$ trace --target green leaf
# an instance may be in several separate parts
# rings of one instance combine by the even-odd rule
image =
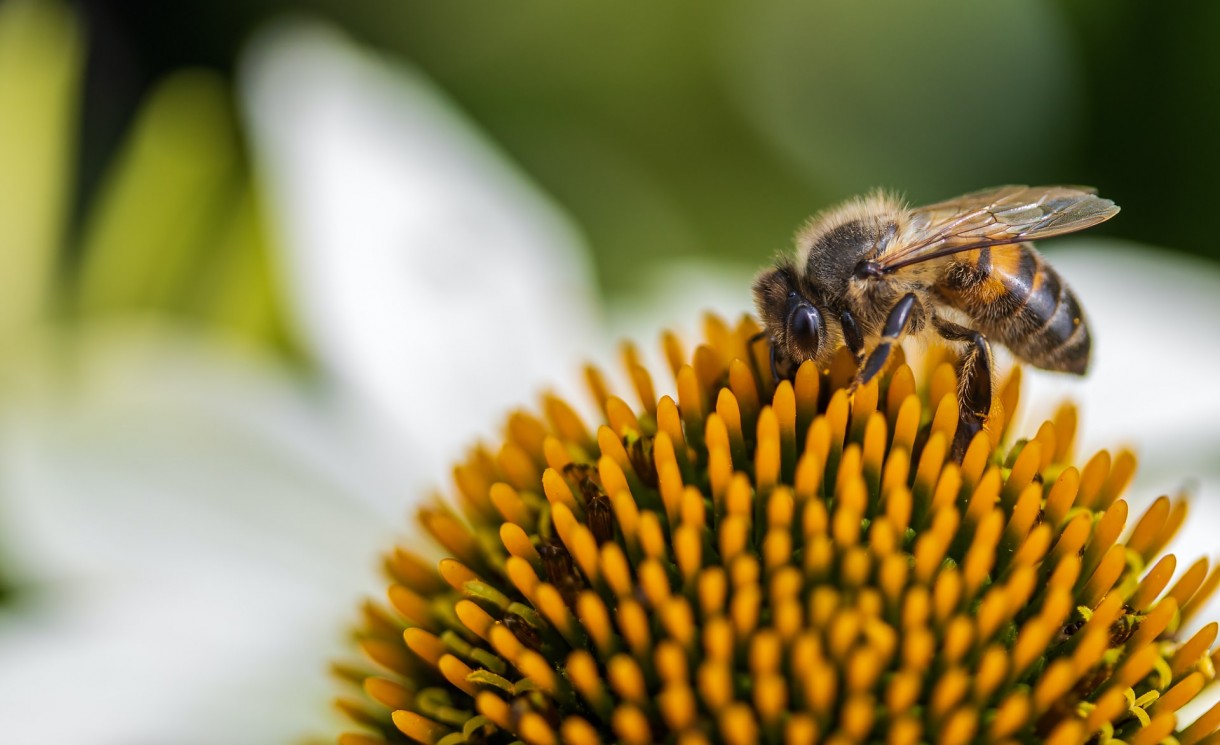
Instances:
[[[292,350],[258,199],[242,149],[228,88],[217,75],[197,69],[172,74],[154,90],[111,168],[86,219],[76,308],[83,317],[116,312],[169,314]]]
[[[85,315],[120,309],[185,309],[192,305],[192,290],[203,262],[216,247],[225,215],[231,210],[240,184],[235,131],[224,85],[215,75],[200,71],[186,71],[173,75],[158,86],[140,113],[136,126],[104,181],[85,224],[83,262],[79,291],[79,310]]]
[[[218,217],[216,239],[204,272],[198,277],[190,314],[210,326],[241,334],[247,338],[264,341],[286,352],[297,353],[296,340],[286,318],[280,276],[263,222],[260,199],[247,181],[235,196],[225,215]]]

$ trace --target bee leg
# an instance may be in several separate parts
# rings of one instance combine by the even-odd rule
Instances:
[[[935,317],[934,324],[941,337],[952,342],[964,342],[967,346],[959,361],[959,400],[969,412],[980,418],[985,418],[989,413],[992,399],[991,358],[990,348],[984,336],[980,332]]]
[[[781,379],[779,373],[778,366],[779,358],[776,346],[773,339],[768,339],[769,345],[769,356],[770,370],[774,384],[778,384]],[[750,355],[753,355],[752,346],[768,336],[766,330],[758,332],[751,336],[747,343],[747,347],[751,348]]]
[[[856,360],[857,368],[862,367],[864,360],[864,343],[863,338],[853,314],[845,308],[840,315],[840,319],[846,343]]]
[[[779,378],[777,372],[777,366],[775,345],[773,339],[768,339],[770,368],[773,381],[778,384]],[[768,333],[764,330],[758,332],[751,336],[747,342],[747,346],[751,359],[753,356],[753,346],[760,341],[768,338]]]
[[[888,360],[892,348],[906,331],[909,323],[920,306],[914,293],[908,293],[899,300],[889,314],[880,341],[868,357],[857,378],[858,384],[866,384],[881,371]]]
[[[953,456],[960,460],[973,437],[979,431],[990,412],[992,397],[992,359],[990,349],[985,337],[980,332],[934,317],[933,322],[940,335],[947,340],[966,344],[958,365],[959,388],[958,392],[959,414],[959,424],[953,446]]]

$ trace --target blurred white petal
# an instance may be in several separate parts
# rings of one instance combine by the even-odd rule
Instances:
[[[1054,401],[1070,396],[1082,408],[1082,447],[1089,449],[1133,443],[1142,454],[1142,468],[1172,469],[1186,476],[1200,473],[1182,473],[1182,467],[1197,464],[1217,468],[1211,456],[1220,437],[1220,388],[1213,383],[1220,366],[1220,349],[1212,323],[1220,314],[1220,269],[1202,260],[1115,241],[1081,240],[1061,248],[1053,245],[1047,255],[1081,300],[1093,328],[1094,346],[1090,372],[1085,379],[1035,372],[1028,376],[1028,401]],[[1032,410],[1030,416],[1044,415],[1049,412]]]
[[[498,412],[527,400],[541,384],[568,375],[581,351],[595,346],[594,289],[583,241],[553,206],[486,143],[432,85],[404,65],[389,65],[328,29],[293,22],[257,39],[243,69],[244,91],[260,166],[264,169],[284,250],[283,260],[303,331],[326,368],[409,442],[396,446],[415,459],[415,479],[432,480],[441,475],[433,464],[450,462],[476,430],[486,431]]]
[[[6,736],[23,743],[254,743],[287,740],[327,726],[325,656],[339,647],[342,629],[372,577],[378,549],[389,544],[400,523],[372,505],[381,497],[401,505],[403,496],[374,480],[367,463],[326,410],[283,369],[246,351],[186,338],[182,330],[134,333],[130,329],[101,331],[70,346],[53,347],[25,368],[27,385],[19,384],[0,412],[1,493],[5,494],[3,543],[32,587],[31,610],[0,619],[0,712]],[[73,716],[55,716],[55,705],[69,706]]]
[[[678,259],[659,263],[641,281],[641,293],[614,298],[608,309],[609,326],[614,336],[633,339],[642,345],[647,344],[665,328],[695,329],[702,314],[709,311],[735,322],[742,314],[754,312],[751,290],[752,278],[757,268],[726,264],[722,262],[692,259]]]
[[[1220,314],[1220,269],[1203,260],[1125,242],[1081,239],[1061,248],[1052,243],[1047,255],[1081,299],[1094,333],[1093,361],[1085,379],[1026,370],[1021,431],[1028,432],[1061,401],[1070,398],[1078,403],[1081,415],[1078,453],[1087,455],[1101,448],[1131,447],[1139,457],[1139,470],[1126,498],[1137,515],[1159,495],[1191,494],[1191,514],[1169,549],[1178,554],[1180,571],[1200,557],[1220,559],[1215,533],[1220,523],[1220,461],[1215,457],[1220,441],[1220,387],[1214,383],[1220,366],[1220,345],[1212,323]],[[1220,595],[1215,595],[1195,621],[1220,618]]]
[[[299,321],[330,377],[307,389],[296,373],[243,349],[169,329],[128,325],[48,341],[45,350],[7,362],[0,411],[0,484],[5,518],[0,539],[21,579],[37,589],[0,623],[0,715],[7,736],[24,743],[265,743],[328,731],[330,684],[324,666],[343,649],[341,632],[364,592],[380,593],[372,567],[418,499],[418,484],[440,480],[459,449],[547,381],[572,377],[576,355],[602,345],[591,308],[595,297],[582,244],[570,226],[413,74],[386,66],[325,30],[295,25],[263,38],[250,57],[245,95],[270,190]]]

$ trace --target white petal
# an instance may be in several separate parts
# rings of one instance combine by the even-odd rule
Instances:
[[[1132,445],[1141,457],[1141,468],[1148,473],[1185,479],[1205,476],[1216,468],[1213,454],[1220,437],[1220,387],[1215,384],[1216,370],[1220,370],[1220,350],[1212,323],[1220,314],[1220,270],[1204,261],[1119,241],[1082,240],[1063,246],[1053,245],[1046,255],[1079,296],[1090,323],[1094,341],[1091,369],[1086,379],[1028,370],[1025,400],[1045,403],[1027,408],[1026,421],[1048,414],[1057,401],[1070,397],[1081,407],[1081,452]]]
[[[377,555],[406,523],[389,517],[407,501],[377,480],[327,415],[283,370],[242,351],[183,340],[180,329],[174,334],[101,333],[86,343],[49,350],[44,364],[26,368],[38,386],[10,387],[0,418],[0,492],[5,520],[1,543],[32,588],[30,597],[0,620],[0,717],[7,737],[21,743],[255,743],[285,741],[326,728],[330,686],[324,671],[362,592],[381,592],[372,579]]]
[[[285,250],[283,257],[301,325],[327,369],[359,395],[362,404],[392,421],[396,430],[427,463],[448,463],[469,441],[473,432],[497,421],[508,406],[527,401],[540,384],[571,375],[576,356],[600,345],[591,309],[595,295],[583,242],[568,222],[464,120],[431,84],[405,65],[385,63],[328,29],[295,23],[258,38],[244,68],[244,97]],[[424,472],[424,481],[439,477],[440,470]]]
[[[639,295],[615,298],[609,309],[609,324],[615,335],[633,339],[643,346],[667,328],[695,329],[703,313],[712,312],[729,321],[735,321],[746,313],[753,313],[751,289],[752,277],[758,268],[697,259],[680,259],[659,263],[649,272]]]
[[[335,606],[354,608],[344,593],[325,594],[256,567],[194,568],[187,581],[152,582],[152,577],[140,577],[131,584],[113,583],[74,590],[71,599],[40,603],[16,616],[0,616],[0,710],[6,741],[28,745],[156,743],[160,745],[209,745],[220,742],[242,745],[295,741],[335,729],[329,704],[335,690],[324,669],[326,658],[339,655],[341,637],[335,625]],[[65,595],[68,587],[50,590]]]

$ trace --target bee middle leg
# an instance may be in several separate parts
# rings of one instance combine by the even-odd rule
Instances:
[[[897,302],[887,317],[880,341],[869,355],[857,378],[857,384],[862,385],[867,383],[881,371],[888,360],[893,347],[909,329],[913,319],[922,315],[922,307],[914,293],[908,293]]]
[[[973,437],[979,431],[990,412],[992,400],[992,357],[986,338],[978,331],[935,317],[932,322],[940,335],[947,341],[965,343],[966,347],[959,360],[958,367],[959,386],[958,390],[959,424],[953,446],[953,456],[960,460]]]

